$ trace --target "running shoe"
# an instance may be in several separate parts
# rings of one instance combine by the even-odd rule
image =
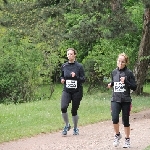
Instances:
[[[75,128],[73,130],[73,135],[79,135],[79,129]]]
[[[114,139],[113,146],[117,147],[118,146],[120,142],[119,141],[122,137],[122,135],[120,133],[118,137],[118,135],[115,135]]]
[[[69,131],[71,127],[69,123],[68,126],[65,126],[62,132],[62,135],[67,135],[67,131]]]
[[[130,148],[130,139],[125,139],[125,142],[123,148]]]

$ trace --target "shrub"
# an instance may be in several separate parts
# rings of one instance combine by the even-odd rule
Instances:
[[[32,100],[35,94],[36,87],[40,82],[39,70],[40,70],[42,63],[42,55],[40,51],[41,50],[36,49],[36,45],[32,43],[30,43],[30,41],[27,37],[25,38],[21,38],[19,34],[19,33],[13,31],[9,31],[5,37],[0,39],[0,56],[1,54],[0,61],[1,66],[0,71],[0,79],[1,77],[0,84],[0,94],[1,100],[0,98],[0,103],[12,102],[15,103],[21,102],[28,101]]]

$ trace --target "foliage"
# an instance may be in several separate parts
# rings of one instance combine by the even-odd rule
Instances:
[[[140,2],[132,4],[132,1],[130,0],[130,5],[126,5],[125,8],[129,17],[133,23],[134,23],[135,27],[132,33],[126,33],[124,38],[123,39],[122,44],[124,44],[124,45],[129,47],[133,50],[130,51],[130,65],[132,66],[132,68],[131,66],[132,70],[135,64],[133,63],[136,61],[138,54],[138,50],[140,43],[142,35],[143,19],[141,19],[144,11],[144,8],[143,3]],[[136,57],[131,57],[134,56]]]
[[[142,15],[143,7],[142,3],[135,3],[130,1],[122,3],[120,10],[112,11],[109,4],[104,2],[103,3],[94,1],[88,1],[81,3],[77,3],[70,13],[65,14],[65,18],[67,19],[67,28],[66,26],[67,32],[67,43],[73,43],[72,45],[76,44],[77,49],[79,49],[79,61],[85,60],[83,62],[85,66],[86,76],[89,82],[94,85],[98,84],[103,87],[103,79],[104,77],[108,78],[109,75],[115,65],[116,58],[119,53],[124,52],[129,56],[130,60],[129,69],[133,69],[137,54],[141,36],[142,28],[141,30],[142,24],[141,19],[139,19]]]
[[[4,6],[2,10],[2,14],[0,23],[4,26],[8,28],[12,28],[12,27],[19,31],[21,31],[23,35],[29,36],[33,39],[32,40],[36,41],[37,43],[41,41],[47,41],[47,43],[56,47],[58,44],[61,38],[61,33],[63,29],[63,18],[62,13],[63,15],[63,10],[58,4],[58,6],[53,4],[56,2],[42,1],[39,0],[35,1],[21,1],[9,2],[9,4]]]
[[[82,1],[84,2],[77,1],[75,2],[74,0],[74,4],[71,4],[67,6],[67,8],[72,11],[70,11],[65,14],[65,18],[67,23],[66,26],[66,34],[65,39],[71,43],[76,43],[76,49],[80,51],[79,56],[80,60],[79,58],[80,63],[88,54],[88,51],[91,51],[97,40],[99,40],[102,34],[102,32],[100,29],[101,26],[103,26],[103,15],[105,16],[107,10],[105,9],[104,4],[108,4],[103,1]]]
[[[42,61],[42,56],[40,51],[36,49],[36,45],[32,43],[30,43],[30,39],[26,38],[28,37],[21,38],[19,33],[12,30],[7,33],[6,33],[5,37],[1,38],[0,41],[0,50],[1,48],[0,55],[1,55],[0,60],[1,67],[0,72],[0,79],[1,77],[0,84],[0,94],[1,100],[0,102],[12,102],[16,103],[26,101],[33,99],[35,92],[36,87],[39,83],[40,85],[40,79],[39,72],[41,68]]]
[[[86,76],[89,83],[92,84],[89,88],[90,91],[92,85],[95,86],[100,86],[105,88],[106,90],[106,85],[108,81],[106,83],[106,78],[107,80],[110,76],[111,71],[109,70],[113,70],[116,66],[116,64],[114,60],[116,60],[116,53],[113,53],[115,46],[114,41],[101,39],[99,43],[98,41],[97,43],[98,44],[93,47],[93,51],[89,52],[88,56],[85,58],[83,62],[85,69]],[[119,48],[115,50],[119,52]]]
[[[56,2],[57,4],[58,0],[52,3],[48,1],[15,1],[9,1],[9,4],[2,8],[1,24],[7,28],[9,27],[9,28],[13,30],[13,28],[21,35],[21,39],[23,37],[27,37],[30,39],[30,43],[34,43],[35,48],[33,48],[34,50],[38,49],[40,53],[43,58],[41,65],[42,66],[39,71],[38,69],[37,76],[40,74],[41,77],[43,82],[38,82],[44,84],[49,84],[50,86],[50,95],[52,94],[54,90],[54,86],[53,81],[57,81],[59,76],[58,72],[59,57],[59,52],[58,52],[56,47],[57,47],[61,40],[61,32],[64,30],[62,29],[63,23],[61,15],[62,13],[62,9],[58,6],[56,4],[54,8],[53,4]],[[60,26],[60,22],[62,22],[62,27]],[[52,19],[55,18],[57,19]]]
[[[14,29],[22,36],[21,38],[29,39],[31,45],[34,45],[39,51],[43,60],[41,70],[37,73],[42,76],[43,84],[49,84],[51,93],[53,93],[54,87],[54,81],[59,81],[59,71],[60,65],[66,60],[66,49],[69,47],[73,47],[78,51],[77,60],[85,65],[86,77],[93,87],[98,83],[99,86],[103,86],[104,78],[108,78],[109,74],[116,65],[116,57],[121,52],[126,52],[130,59],[129,69],[133,69],[137,58],[142,31],[142,16],[144,9],[144,5],[148,3],[148,1],[122,0],[113,2],[119,2],[116,10],[112,5],[112,1],[100,0],[99,1],[93,0],[87,0],[83,1],[79,0],[75,1],[69,0],[56,0],[52,1],[46,0],[0,0],[0,28],[1,32],[0,35],[5,36],[4,34],[7,30]],[[91,70],[94,75],[90,75]]]

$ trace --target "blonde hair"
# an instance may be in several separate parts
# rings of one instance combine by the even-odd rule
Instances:
[[[118,56],[119,59],[119,56],[124,56],[125,60],[127,64],[129,63],[129,59],[127,55],[123,52],[124,53],[120,53]]]

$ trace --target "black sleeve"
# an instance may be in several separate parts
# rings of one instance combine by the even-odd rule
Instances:
[[[111,80],[110,84],[111,82],[111,87],[115,86],[114,85],[113,76],[113,71],[111,74]]]
[[[125,80],[125,84],[127,84],[130,89],[134,91],[136,90],[137,86],[135,79],[135,78],[132,72],[130,72],[129,77],[128,76]]]
[[[63,64],[60,69],[61,71],[60,79],[64,79],[64,75],[63,66]]]
[[[79,72],[79,76],[77,76],[77,79],[80,83],[84,83],[85,81],[85,75],[84,70],[82,65],[80,64]]]

